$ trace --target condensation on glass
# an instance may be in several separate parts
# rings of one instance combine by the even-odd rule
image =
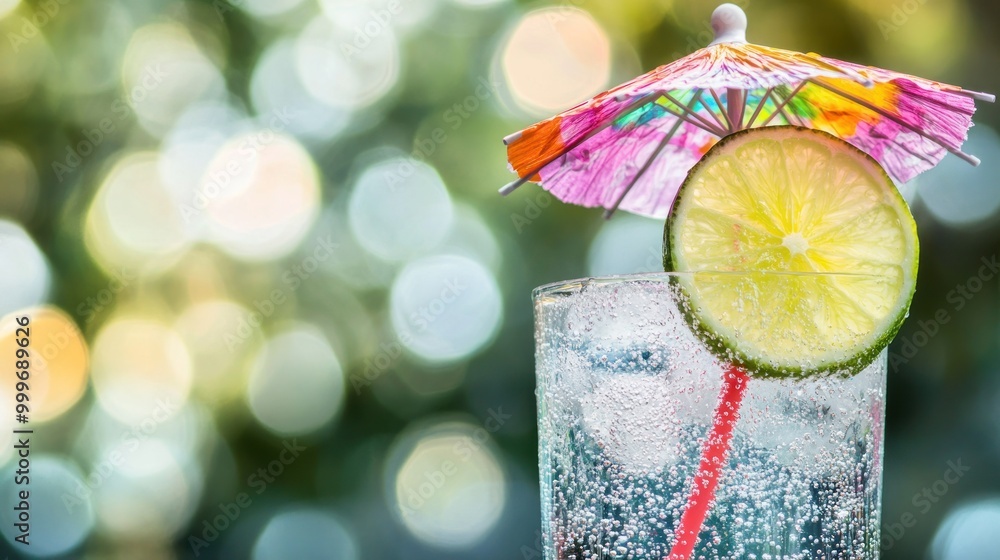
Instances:
[[[695,334],[679,308],[678,289],[669,274],[573,281],[534,290],[541,489],[545,559],[550,560],[659,559],[667,557],[686,502],[719,396],[725,367]],[[870,366],[853,376],[836,375],[798,379],[751,378],[714,502],[702,529],[693,558],[730,559],[878,559],[886,360],[884,352]]]

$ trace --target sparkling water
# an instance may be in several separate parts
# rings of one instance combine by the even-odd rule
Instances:
[[[667,274],[572,282],[535,291],[541,490],[546,560],[659,559],[668,557],[701,460],[702,446],[711,428],[726,368],[693,331],[679,309],[677,290]],[[878,559],[885,369],[885,354],[855,376],[833,375],[796,379],[752,378],[748,384],[726,464],[692,559]]]

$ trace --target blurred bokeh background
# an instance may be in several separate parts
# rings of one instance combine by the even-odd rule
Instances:
[[[0,555],[61,558],[446,559],[540,559],[530,289],[544,283],[589,275],[659,270],[661,222],[624,215],[604,223],[599,212],[562,205],[534,186],[500,199],[495,190],[511,179],[500,138],[619,82],[709,44],[712,0],[516,2],[512,0],[0,0],[0,314],[0,356],[14,361],[13,314],[27,312],[33,320],[32,546],[13,545],[13,376],[0,385],[0,488],[3,498]],[[1000,111],[984,106],[967,148],[985,162],[977,171],[954,159],[903,187],[921,228],[922,254],[918,292],[908,322],[891,349],[883,525],[885,559],[979,560],[1000,558],[1000,280],[996,258],[1000,248]],[[742,0],[751,18],[750,40],[900,70],[984,91],[1000,91],[1000,6],[994,0]]]

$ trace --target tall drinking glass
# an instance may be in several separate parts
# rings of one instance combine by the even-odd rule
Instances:
[[[682,515],[692,496],[707,489],[693,488],[706,439],[711,432],[728,364],[708,347],[685,306],[678,273],[570,281],[534,290],[543,531],[546,560],[663,559],[671,553]],[[878,559],[886,360],[884,352],[860,373],[845,372],[807,377],[765,377],[752,370],[731,436],[729,451],[691,558],[726,559]],[[825,274],[803,275],[804,283],[832,281]],[[789,344],[814,345],[820,341],[798,340]]]

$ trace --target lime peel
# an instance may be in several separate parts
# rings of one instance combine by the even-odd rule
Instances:
[[[915,223],[904,199],[879,164],[864,152],[825,132],[797,127],[783,126],[747,130],[727,137],[714,146],[692,170],[682,186],[666,224],[664,240],[664,266],[666,271],[689,272],[675,277],[688,300],[685,311],[697,331],[723,358],[747,369],[754,376],[781,377],[836,373],[853,374],[867,366],[892,340],[906,316],[914,292],[919,250]]]

